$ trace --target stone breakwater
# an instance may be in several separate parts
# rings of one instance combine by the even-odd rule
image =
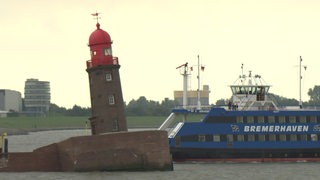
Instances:
[[[5,172],[45,171],[110,171],[152,170],[173,170],[173,166],[168,144],[167,135],[166,131],[149,130],[151,131],[122,132],[101,134],[102,135],[72,137],[60,142],[38,148],[31,152],[20,152],[4,154],[3,162],[0,165],[0,171]]]

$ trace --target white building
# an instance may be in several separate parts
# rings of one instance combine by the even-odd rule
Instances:
[[[37,79],[27,79],[25,82],[24,104],[25,110],[26,112],[40,114],[44,114],[48,112],[50,105],[50,82],[46,81],[40,81]]]
[[[21,93],[17,91],[13,90],[4,89],[0,89],[0,111],[3,112],[10,111],[21,112],[22,110],[22,102]]]

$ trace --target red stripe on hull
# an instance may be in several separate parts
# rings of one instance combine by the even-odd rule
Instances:
[[[270,162],[268,163],[275,162],[320,162],[320,158],[212,158],[208,159],[202,158],[190,158],[188,159],[173,159],[174,162],[179,163],[190,163],[194,162],[213,163],[246,163],[265,162]]]

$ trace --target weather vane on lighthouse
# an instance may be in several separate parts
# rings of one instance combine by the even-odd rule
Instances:
[[[95,17],[93,18],[97,20],[97,23],[99,23],[98,20],[102,18],[100,17],[99,16],[100,12],[99,14],[96,10],[96,13],[90,14]]]

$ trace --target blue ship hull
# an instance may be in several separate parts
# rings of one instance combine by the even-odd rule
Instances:
[[[177,125],[169,135],[169,143],[172,156],[174,161],[183,161],[194,160],[205,161],[209,160],[218,161],[234,161],[245,159],[249,161],[263,161],[269,158],[268,162],[277,159],[277,161],[292,159],[294,161],[320,161],[320,111],[313,110],[281,111],[229,111],[222,108],[214,108],[199,122],[184,122]],[[178,113],[180,111],[173,111]]]
[[[217,161],[236,161],[236,159],[244,159],[244,157],[247,161],[256,160],[263,161],[263,159],[272,158],[276,158],[278,162],[282,160],[287,160],[291,158],[303,160],[303,159],[307,160],[310,158],[319,158],[320,154],[320,148],[288,149],[263,149],[259,148],[255,149],[235,149],[231,148],[223,149],[216,149],[206,148],[202,149],[196,148],[171,148],[171,151],[173,159],[178,162],[181,161],[188,161],[192,160],[201,161],[206,161],[210,160]]]

